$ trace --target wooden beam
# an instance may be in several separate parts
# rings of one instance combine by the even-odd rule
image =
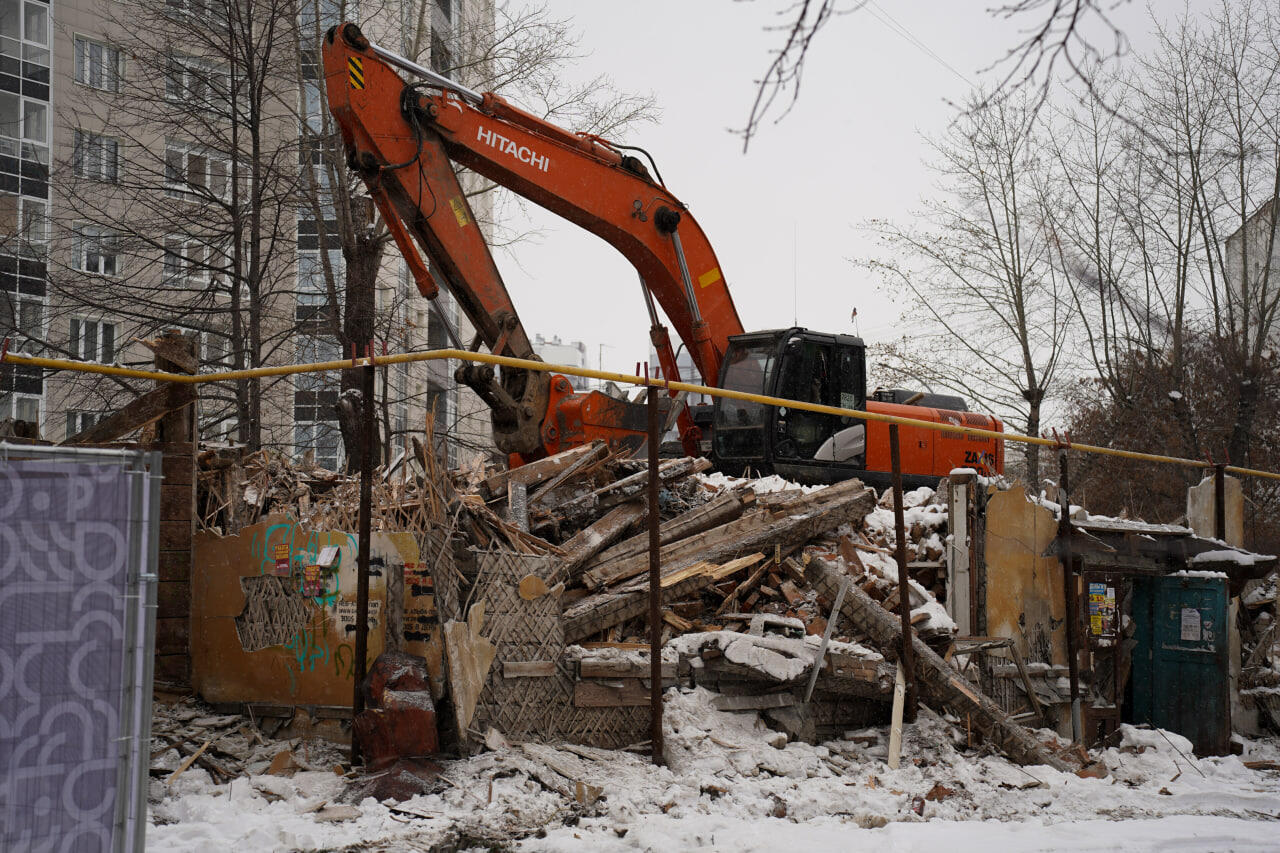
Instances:
[[[644,706],[649,704],[650,692],[640,679],[620,679],[613,684],[590,681],[580,681],[575,684],[574,703],[575,707],[611,707]]]
[[[179,410],[195,401],[197,396],[194,387],[186,384],[167,383],[137,398],[91,427],[65,440],[64,445],[98,444],[111,441],[150,424],[170,413]]]
[[[734,520],[756,501],[754,492],[746,491],[725,494],[665,522],[660,526],[660,545],[665,545],[688,538]],[[595,557],[586,566],[587,570],[647,553],[648,543],[647,534],[637,534],[605,550]]]

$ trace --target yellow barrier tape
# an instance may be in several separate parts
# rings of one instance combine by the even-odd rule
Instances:
[[[451,359],[545,372],[551,372],[620,383],[694,393],[874,421],[1057,448],[1061,447],[1086,453],[1205,469],[1214,467],[1206,461],[1132,451],[958,425],[925,421],[897,416],[829,406],[682,382],[655,379],[455,349],[439,349],[422,352],[391,354],[369,358],[265,367],[192,375],[6,353],[4,363],[49,369],[191,384],[196,384],[339,370],[361,367]],[[1280,473],[1226,465],[1225,472],[1280,481]]]

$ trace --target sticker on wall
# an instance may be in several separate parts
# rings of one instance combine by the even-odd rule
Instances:
[[[274,563],[269,570],[269,573],[276,576],[286,577],[291,574],[290,555],[290,549],[288,543],[278,543],[273,546],[272,554],[274,558]]]
[[[325,591],[325,585],[321,567],[313,564],[305,567],[303,573],[302,592],[305,597],[318,597],[324,595]]]

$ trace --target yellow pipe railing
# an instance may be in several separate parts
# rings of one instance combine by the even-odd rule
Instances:
[[[842,408],[676,381],[662,380],[455,349],[438,349],[422,352],[391,354],[367,358],[254,368],[192,375],[31,356],[10,352],[4,354],[3,363],[55,370],[71,370],[76,372],[188,384],[196,384],[339,370],[362,367],[451,359],[545,372],[552,372],[631,385],[655,387],[847,417],[1056,448],[1062,447],[1086,453],[1204,469],[1214,467],[1210,462],[1078,443],[1053,439]],[[1230,466],[1225,466],[1228,473],[1280,481],[1280,473]]]

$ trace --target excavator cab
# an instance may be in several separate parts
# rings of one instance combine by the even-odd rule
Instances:
[[[850,477],[848,472],[865,467],[865,430],[860,419],[770,406],[750,401],[717,397],[714,404],[713,453],[718,466],[729,472],[777,473],[811,482],[832,482]],[[865,347],[860,337],[819,333],[797,327],[733,336],[722,364],[720,383],[722,388],[844,408],[863,409],[866,400]]]
[[[963,399],[896,391],[875,393],[868,400],[864,342],[856,336],[820,333],[797,327],[731,336],[718,383],[722,388],[848,409],[872,411],[918,419],[1001,430],[998,419],[966,412]],[[718,468],[730,474],[777,474],[800,483],[830,483],[857,477],[883,488],[890,481],[887,428],[884,423],[728,398],[715,398],[712,422],[712,457]],[[954,467],[969,466],[983,474],[1002,471],[1002,449],[999,442],[907,426],[901,429],[902,465],[906,486],[934,485]]]

